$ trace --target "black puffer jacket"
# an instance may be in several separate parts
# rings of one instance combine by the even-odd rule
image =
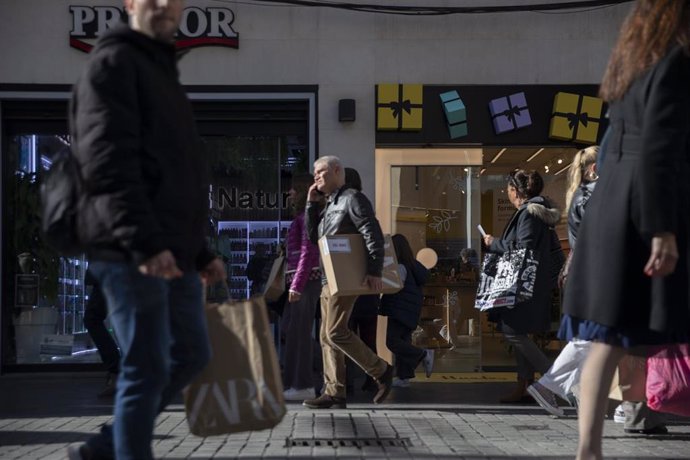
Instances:
[[[578,230],[584,214],[587,203],[596,185],[596,182],[590,182],[580,185],[573,195],[568,214],[568,239],[571,250],[574,248],[576,243]]]
[[[423,292],[422,288],[428,279],[429,272],[420,262],[414,261],[413,267],[405,267],[407,271],[404,283],[402,290],[394,294],[389,294],[381,296],[381,303],[380,314],[397,320],[411,330],[415,329],[419,321],[423,299]]]
[[[309,237],[313,243],[317,244],[319,238],[326,235],[347,234],[362,234],[368,252],[367,265],[367,274],[373,276],[380,277],[382,273],[384,257],[384,239],[379,223],[375,216],[373,208],[367,197],[356,189],[343,186],[329,196],[325,207],[321,212],[318,202],[308,202],[305,216],[305,220]]]
[[[80,217],[80,228],[90,248],[89,257],[96,260],[115,260],[139,262],[166,249],[173,251],[180,269],[187,270],[203,267],[213,257],[206,249],[204,233],[208,210],[208,184],[203,155],[190,104],[179,82],[174,46],[157,41],[123,26],[110,31],[98,43],[91,53],[86,69],[74,88],[71,106],[71,129],[73,137],[73,150],[80,164],[88,198]]]
[[[532,249],[539,262],[532,299],[524,302],[511,309],[501,309],[490,315],[490,319],[499,321],[502,331],[515,334],[538,333],[547,331],[550,326],[550,311],[553,282],[552,259],[553,227],[560,219],[560,210],[551,207],[550,203],[540,195],[526,201],[519,207],[507,225],[500,239],[496,238],[488,248],[489,252],[501,254],[507,251],[522,248]]]

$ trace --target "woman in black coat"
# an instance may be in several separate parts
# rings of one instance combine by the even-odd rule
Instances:
[[[398,261],[401,278],[403,282],[402,290],[394,294],[383,295],[381,301],[380,314],[388,317],[388,321],[386,337],[386,345],[393,353],[395,357],[396,376],[392,386],[405,387],[409,385],[409,379],[415,377],[415,368],[423,362],[427,377],[431,374],[434,354],[433,350],[425,350],[412,345],[411,333],[417,328],[421,312],[423,297],[422,287],[426,282],[429,272],[422,264],[415,259],[408,241],[402,234],[392,235],[392,240]]]
[[[690,151],[690,2],[679,0],[639,0],[624,24],[608,65],[600,95],[610,103],[611,132],[602,169],[605,171],[588,204],[587,217],[581,225],[564,298],[564,317],[561,329],[562,337],[577,335],[582,339],[595,341],[583,368],[579,417],[580,437],[578,459],[602,459],[603,418],[611,380],[618,361],[627,351],[647,354],[648,345],[688,341],[690,334],[690,313],[688,291],[688,242]]]
[[[507,225],[500,240],[488,234],[483,239],[488,252],[501,254],[507,251],[524,248],[533,250],[539,262],[532,298],[511,309],[501,308],[491,313],[490,318],[496,321],[505,338],[514,348],[518,370],[518,384],[516,390],[499,401],[507,403],[517,402],[527,395],[527,387],[533,383],[535,370],[545,374],[551,365],[550,361],[527,335],[531,333],[542,333],[548,331],[550,326],[550,310],[552,290],[555,286],[551,268],[551,256],[553,240],[553,226],[560,220],[560,212],[552,207],[546,199],[540,196],[544,186],[543,179],[536,171],[517,170],[509,175],[507,189],[508,197],[517,210]]]

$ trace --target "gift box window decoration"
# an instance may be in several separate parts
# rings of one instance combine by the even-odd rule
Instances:
[[[420,131],[422,127],[423,103],[423,85],[419,84],[379,84],[377,87],[377,130],[382,131]]]
[[[553,110],[549,132],[549,137],[553,139],[593,144],[597,141],[603,105],[602,99],[595,97],[563,92],[558,92],[554,99]]]
[[[505,96],[494,99],[489,102],[489,110],[491,115],[495,133],[500,134],[529,126],[533,123],[532,122],[524,91],[507,96]]]
[[[468,132],[467,119],[467,113],[465,105],[457,91],[450,91],[440,94],[443,110],[447,120],[449,132],[451,139],[467,136]]]

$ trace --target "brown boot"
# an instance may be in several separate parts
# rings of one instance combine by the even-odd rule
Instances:
[[[517,403],[522,402],[523,398],[527,397],[527,389],[533,382],[533,380],[518,379],[517,384],[515,388],[511,393],[500,398],[499,401],[501,403]]]

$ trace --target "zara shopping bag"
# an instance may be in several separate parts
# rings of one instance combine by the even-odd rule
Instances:
[[[265,302],[261,296],[240,301],[228,301],[224,303],[208,305],[206,311],[212,354],[211,361],[201,374],[185,389],[184,400],[188,423],[192,433],[199,436],[206,436],[267,429],[276,426],[286,413],[280,372],[273,340],[269,327]]]
[[[484,311],[501,307],[513,308],[519,303],[532,298],[537,270],[539,263],[531,249],[518,249],[499,254],[488,253],[484,258],[482,266],[475,304],[475,308]]]
[[[646,389],[647,405],[655,411],[671,413],[690,417],[690,345],[684,344],[667,346],[647,358],[647,372]]]

